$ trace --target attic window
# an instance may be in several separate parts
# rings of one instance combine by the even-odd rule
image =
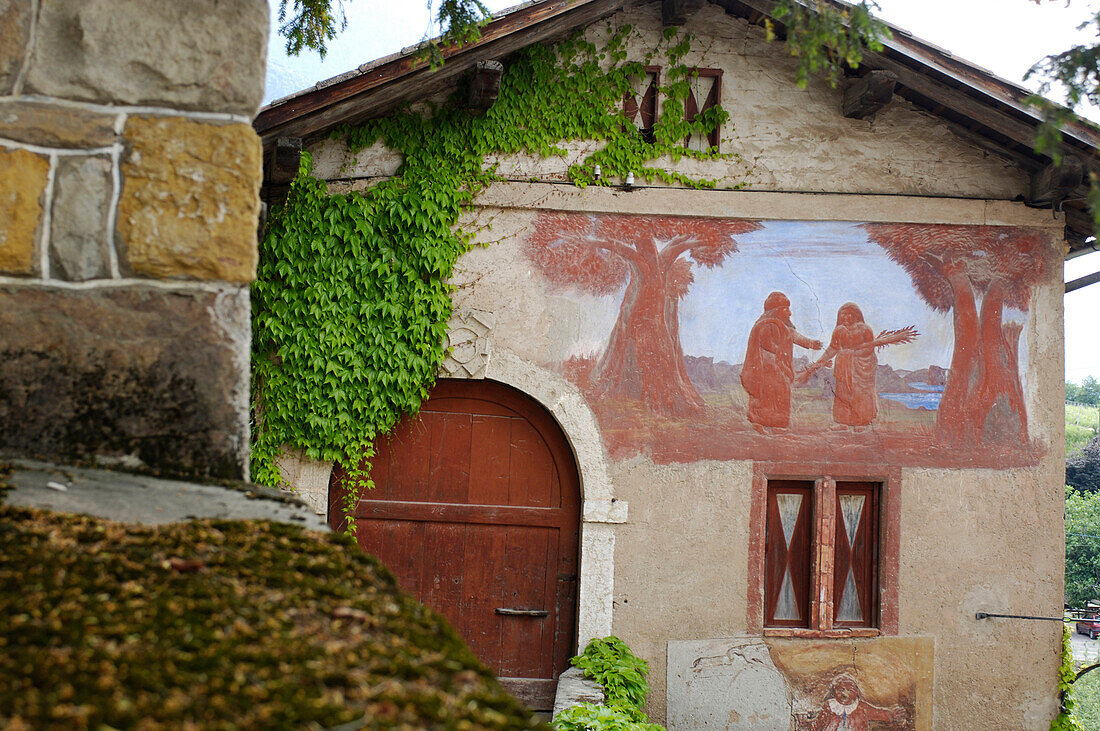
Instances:
[[[698,115],[720,104],[722,69],[695,69],[689,80],[690,89],[687,97],[684,102],[685,110],[684,119],[689,122],[694,121]],[[704,150],[709,147],[718,148],[720,139],[719,129],[715,129],[707,135],[697,134],[688,135],[684,142],[686,147],[697,150]]]
[[[661,66],[645,66],[643,75],[636,81],[633,91],[624,94],[623,103],[623,110],[627,120],[635,124],[645,142],[650,143],[654,141],[654,126],[657,120],[658,104],[658,95]]]
[[[636,126],[643,140],[648,143],[654,142],[654,127],[657,121],[661,76],[661,66],[645,66],[643,75],[637,78],[633,89],[623,96],[623,110],[626,118]],[[689,79],[689,90],[684,102],[684,119],[689,122],[694,121],[698,115],[720,104],[722,69],[693,69]],[[720,130],[716,129],[706,135],[694,134],[685,137],[684,146],[695,150],[718,149],[720,140]]]

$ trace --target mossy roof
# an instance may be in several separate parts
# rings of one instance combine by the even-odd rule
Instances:
[[[345,536],[310,532],[297,527],[264,521],[205,521],[146,528],[48,511],[0,506],[0,728],[329,728],[343,724],[350,728],[522,729],[539,727],[538,721],[499,686],[444,619],[399,590],[392,574]]]

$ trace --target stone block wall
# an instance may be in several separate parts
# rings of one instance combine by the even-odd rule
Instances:
[[[248,285],[255,276],[262,145],[249,124],[262,99],[269,11],[265,0],[163,2],[159,0],[86,0],[76,3],[35,0],[0,0],[0,454],[105,464],[186,476],[247,477],[249,340],[250,334]]]

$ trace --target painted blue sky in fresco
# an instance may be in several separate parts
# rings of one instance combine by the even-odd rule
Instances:
[[[869,241],[858,222],[765,221],[761,230],[738,236],[739,251],[730,255],[720,266],[710,269],[691,262],[695,280],[680,306],[680,337],[685,355],[705,356],[735,364],[743,362],[749,331],[761,313],[764,300],[771,291],[783,291],[792,301],[792,320],[800,332],[827,345],[836,322],[837,309],[845,302],[855,302],[863,311],[866,323],[876,332],[912,325],[922,334],[913,343],[882,348],[878,353],[879,362],[899,369],[916,370],[933,365],[949,367],[954,339],[951,312],[939,313],[927,306],[915,291],[907,273],[877,245]],[[597,356],[606,346],[626,288],[615,295],[598,297],[573,290],[560,297],[555,307],[567,324],[559,335],[557,351],[562,360],[577,355]],[[1006,309],[1004,319],[1026,322],[1027,314]],[[1026,373],[1026,338],[1021,341],[1020,364]],[[821,353],[795,348],[795,356],[815,357]]]
[[[828,222],[768,221],[761,230],[737,237],[740,249],[713,270],[694,265],[695,282],[680,306],[681,342],[685,353],[738,363],[743,360],[749,331],[762,312],[764,299],[771,291],[783,291],[792,301],[792,320],[800,332],[827,344],[834,327],[839,306],[854,301],[863,311],[866,323],[876,332],[914,325],[922,335],[913,343],[880,349],[879,360],[896,368],[913,370],[934,364],[946,367],[950,363],[953,341],[951,313],[936,313],[919,298],[906,271],[889,259],[883,249],[870,241],[857,222]],[[795,355],[811,353],[797,348]]]

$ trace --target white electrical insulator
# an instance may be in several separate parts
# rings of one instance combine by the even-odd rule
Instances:
[[[626,186],[634,186],[634,175],[632,171],[627,173],[626,182]]]
[[[597,163],[594,168],[594,176],[596,180],[600,179],[602,172],[601,166]]]

